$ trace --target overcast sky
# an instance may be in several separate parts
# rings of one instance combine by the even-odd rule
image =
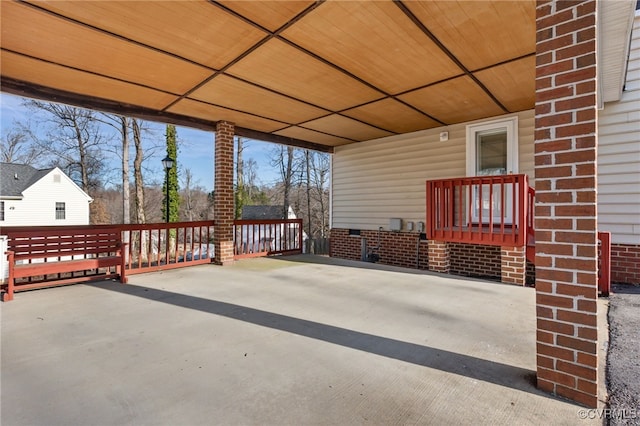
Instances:
[[[196,183],[209,191],[213,189],[213,173],[214,133],[183,127],[177,127],[177,132],[179,143],[178,161],[182,170],[189,168],[193,173]],[[251,140],[246,142],[243,156],[245,160],[254,159],[258,165],[258,178],[260,184],[272,184],[277,178],[277,172],[269,164],[269,152],[276,146],[269,143]],[[0,93],[0,116],[1,132],[3,136],[14,127],[16,121],[28,122],[29,110],[22,106],[24,98],[7,94]],[[152,176],[145,176],[146,182],[159,181],[163,178],[161,160],[167,154],[163,149],[147,162],[147,166],[151,168]],[[157,138],[164,144],[165,125],[161,123],[149,123],[154,132],[152,137]],[[111,163],[113,168],[120,168],[119,160],[114,158]],[[133,161],[133,155],[130,155],[131,161]]]

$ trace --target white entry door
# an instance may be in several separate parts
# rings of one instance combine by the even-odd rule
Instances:
[[[467,176],[486,176],[514,174],[518,173],[517,136],[517,116],[509,119],[482,123],[467,126]],[[511,186],[497,185],[479,185],[472,188],[473,193],[471,197],[472,206],[471,210],[473,222],[492,223],[513,223],[512,199],[514,195]]]

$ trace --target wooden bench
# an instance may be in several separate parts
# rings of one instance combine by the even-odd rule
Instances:
[[[8,237],[8,249],[7,253],[9,272],[8,281],[3,287],[2,301],[12,301],[15,292],[78,282],[119,277],[120,282],[126,283],[124,248],[127,246],[121,242],[121,231],[114,227],[69,226],[67,227],[33,227],[7,228],[3,231]],[[30,280],[15,282],[23,278]]]

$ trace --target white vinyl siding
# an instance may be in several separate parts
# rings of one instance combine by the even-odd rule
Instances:
[[[640,244],[640,13],[636,10],[625,88],[620,100],[616,102],[606,103],[603,110],[598,112],[598,230],[612,232],[612,242],[620,244]]]
[[[332,172],[332,228],[377,229],[381,227],[388,230],[390,218],[401,218],[405,221],[426,221],[426,180],[466,176],[466,126],[468,122],[429,130],[336,147],[333,157]],[[530,110],[518,113],[519,163],[519,173],[527,173],[533,177],[533,138],[534,112]],[[447,141],[440,142],[439,135],[445,131],[449,133]]]
[[[24,191],[22,199],[5,199],[5,220],[2,226],[35,226],[58,225],[84,225],[89,224],[89,204],[90,198],[74,183],[65,175],[57,169],[53,169],[51,172],[41,178]],[[65,219],[56,219],[56,203],[65,202]]]

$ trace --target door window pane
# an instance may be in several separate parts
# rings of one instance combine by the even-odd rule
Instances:
[[[507,131],[487,131],[485,132],[478,132],[476,137],[477,169],[477,175],[497,175],[506,174],[507,170]]]

